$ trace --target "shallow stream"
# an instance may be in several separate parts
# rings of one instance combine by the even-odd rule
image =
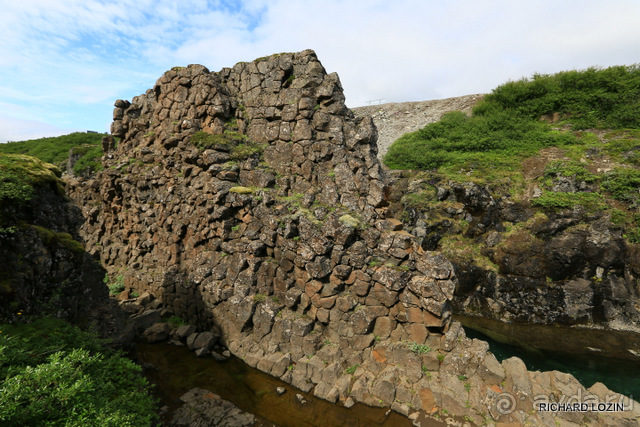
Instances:
[[[350,408],[330,403],[298,390],[292,386],[247,365],[237,358],[233,357],[223,362],[217,362],[210,357],[199,358],[186,348],[163,343],[157,344],[137,343],[136,358],[145,366],[145,375],[155,387],[157,396],[161,399],[161,405],[167,405],[172,412],[181,404],[179,397],[194,387],[206,389],[232,402],[238,407],[259,417],[262,426],[270,426],[274,424],[284,427],[325,426],[372,426],[399,427],[412,425],[409,419],[385,408],[374,408],[361,404],[357,404]],[[446,424],[435,420],[423,418],[421,426],[441,426]],[[303,395],[307,403],[302,406],[296,397],[296,393]],[[276,392],[276,387],[283,387],[287,390],[282,396]]]
[[[319,399],[247,365],[235,356],[224,362],[217,362],[211,358],[199,358],[186,348],[163,343],[157,344],[137,343],[136,357],[145,367],[145,374],[151,383],[156,384],[156,393],[163,405],[167,405],[172,412],[181,404],[179,397],[194,387],[206,389],[232,402],[241,409],[256,415],[261,426],[377,426],[412,426],[407,418],[383,408],[374,408],[359,404],[348,408]],[[499,360],[514,356],[524,360],[529,370],[556,370],[573,374],[587,388],[599,381],[612,390],[631,397],[640,396],[640,357],[634,356],[633,351],[640,347],[640,335],[635,333],[590,330],[536,325],[517,325],[464,316],[455,316],[464,326],[468,337],[488,341],[491,350]],[[441,426],[447,423],[421,417],[422,426]],[[295,394],[302,394],[308,403],[301,405]],[[287,391],[281,396],[276,391],[276,387],[284,387]]]

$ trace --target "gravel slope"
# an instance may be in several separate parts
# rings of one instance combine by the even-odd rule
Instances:
[[[371,115],[378,130],[378,157],[382,158],[392,143],[401,136],[406,133],[415,131],[430,123],[437,121],[446,113],[452,111],[462,111],[470,114],[472,107],[485,95],[481,94],[475,94],[445,99],[415,102],[390,103],[352,108],[356,116],[361,116]]]

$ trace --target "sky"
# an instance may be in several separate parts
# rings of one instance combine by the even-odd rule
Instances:
[[[130,99],[148,90],[168,68],[200,63],[212,71],[279,52],[314,49],[327,71],[339,73],[349,108],[376,102],[397,102],[431,100],[478,93],[487,93],[500,84],[539,73],[552,73],[595,66],[630,65],[640,62],[640,0],[535,0],[232,0],[0,0],[0,142],[24,140],[88,130],[108,132],[115,99]]]

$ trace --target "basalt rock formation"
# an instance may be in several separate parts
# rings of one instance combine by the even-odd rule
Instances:
[[[70,196],[81,206],[86,220],[82,230],[88,249],[100,259],[112,278],[121,276],[129,291],[152,294],[170,312],[217,338],[245,362],[329,401],[357,402],[390,407],[406,415],[420,409],[430,412],[445,408],[478,424],[487,420],[553,422],[554,414],[530,414],[535,394],[568,388],[588,393],[573,377],[550,373],[529,373],[517,358],[499,364],[484,342],[466,338],[459,323],[450,321],[450,304],[457,281],[451,263],[442,255],[424,250],[390,213],[386,177],[376,157],[376,130],[370,118],[356,118],[345,106],[341,85],[336,74],[327,74],[313,51],[275,55],[212,73],[199,64],[167,71],[148,92],[129,101],[116,100],[111,138],[105,139],[104,170],[89,180],[71,182]],[[518,410],[499,408],[495,404],[504,391],[518,397]],[[603,387],[591,390],[602,399],[608,391]],[[619,418],[638,419],[636,412],[625,412]]]

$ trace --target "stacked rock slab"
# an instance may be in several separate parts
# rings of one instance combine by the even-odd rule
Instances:
[[[117,100],[112,128],[113,139],[105,139],[104,170],[91,180],[77,183],[71,191],[87,218],[83,231],[87,243],[112,275],[123,275],[126,286],[139,293],[149,291],[172,312],[202,330],[214,330],[229,349],[247,363],[327,400],[347,402],[358,401],[377,406],[389,406],[402,413],[443,408],[481,424],[494,403],[495,386],[512,387],[511,372],[487,353],[487,343],[466,338],[459,324],[450,320],[449,302],[457,282],[451,264],[439,254],[423,251],[397,220],[388,217],[385,177],[376,156],[376,130],[370,118],[356,118],[346,107],[338,75],[327,74],[312,50],[296,53],[275,55],[214,73],[199,64],[167,71],[153,88],[129,102]],[[518,412],[501,416],[520,421],[527,417]]]

